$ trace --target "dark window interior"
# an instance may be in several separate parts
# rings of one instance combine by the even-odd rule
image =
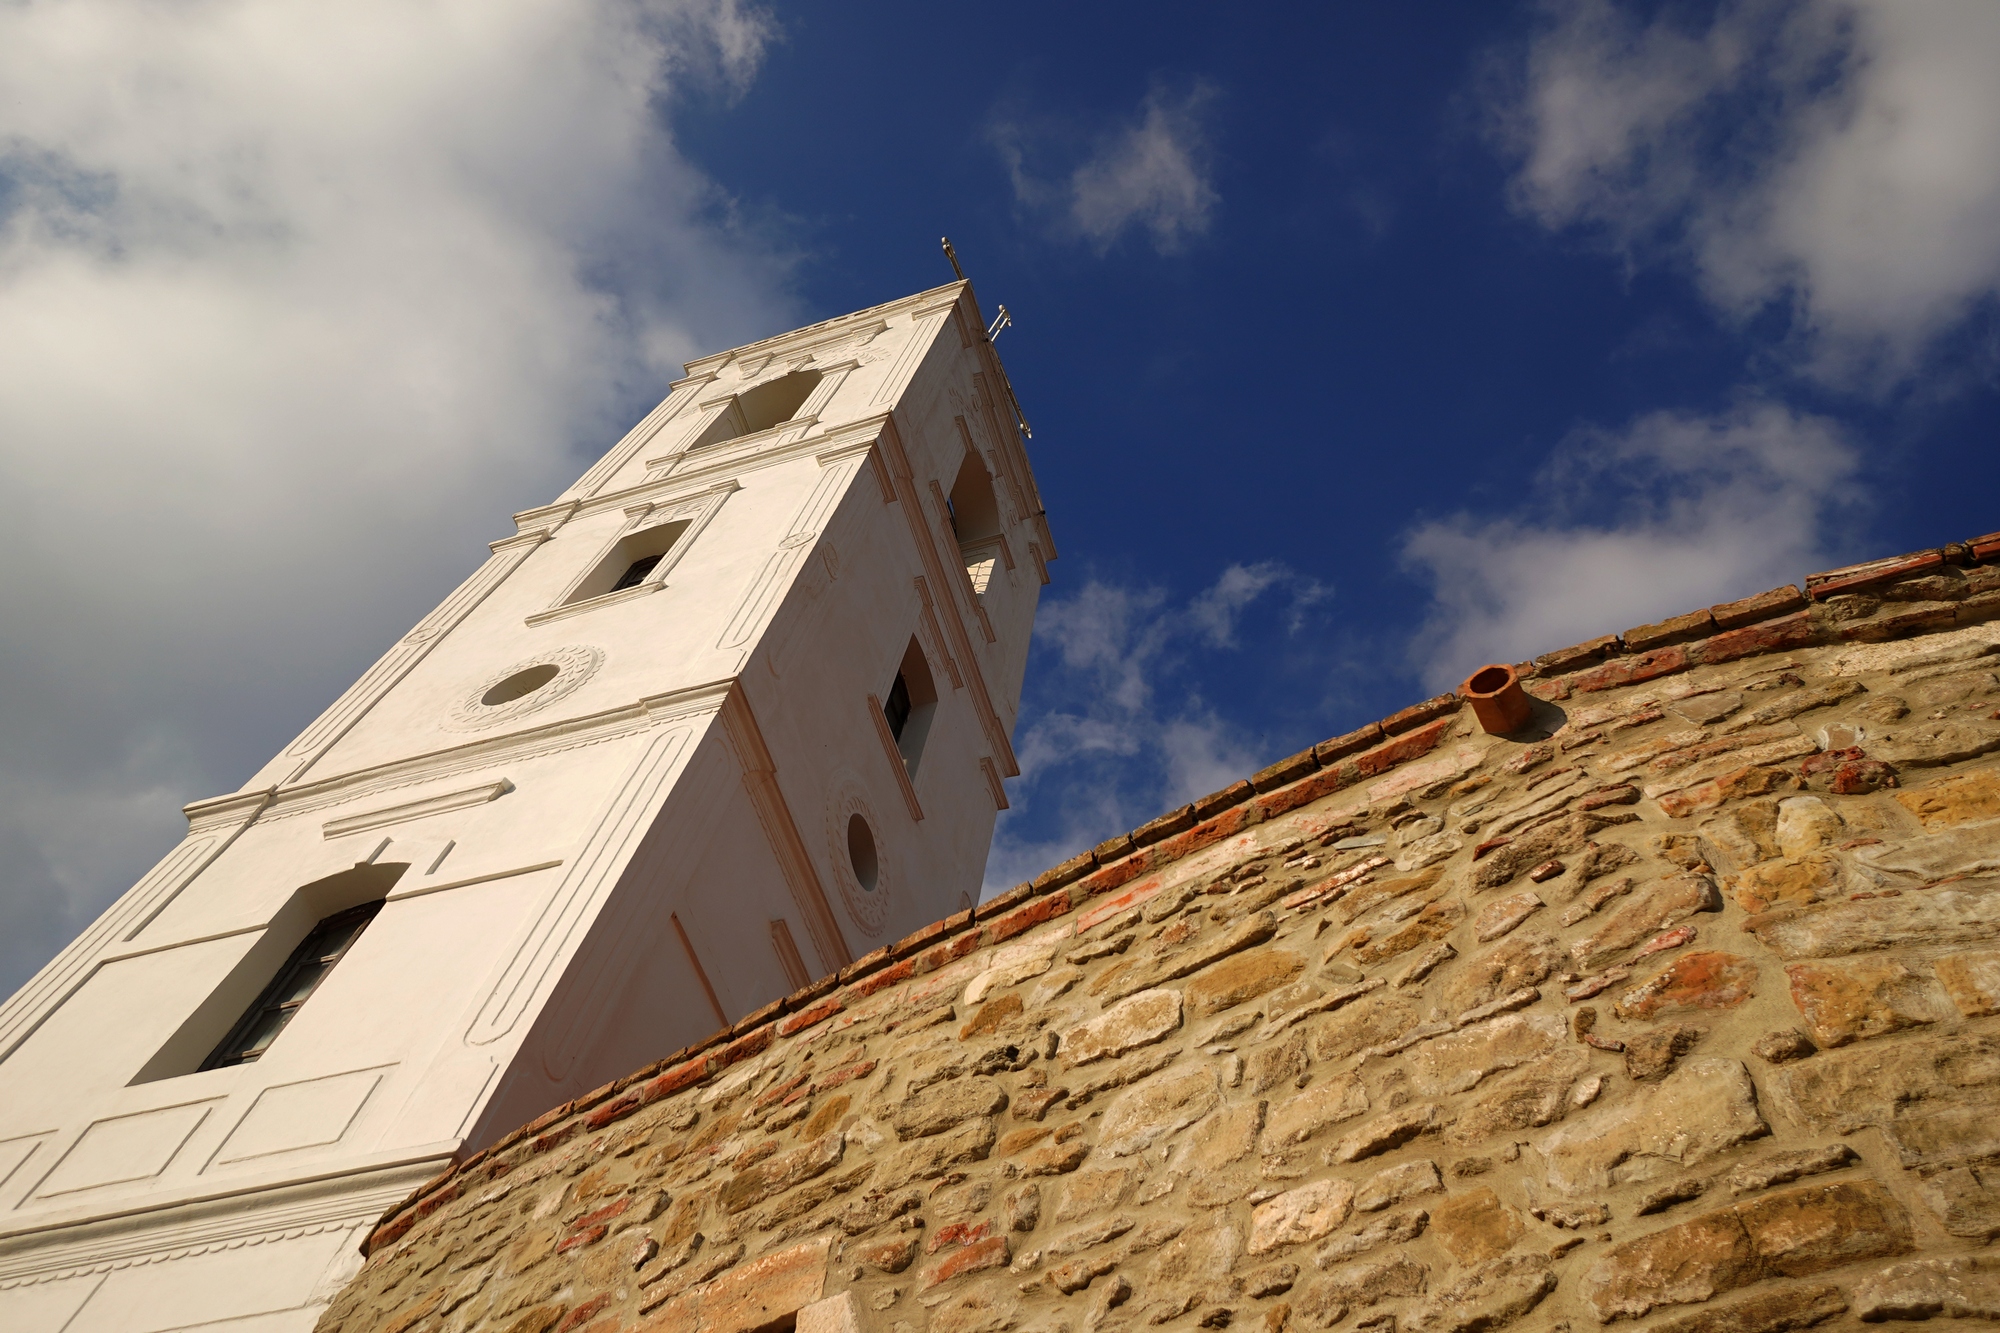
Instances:
[[[896,676],[883,707],[892,735],[900,741],[912,710],[912,701],[904,675],[899,671]]]
[[[634,587],[643,581],[663,558],[663,553],[643,557],[633,562],[618,579],[610,590],[614,592]]]
[[[337,914],[319,922],[281,968],[276,978],[200,1068],[204,1070],[250,1063],[259,1059],[383,906],[379,900]]]

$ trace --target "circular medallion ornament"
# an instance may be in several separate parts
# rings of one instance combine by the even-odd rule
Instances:
[[[485,679],[452,705],[444,724],[450,729],[460,731],[484,730],[532,714],[566,697],[598,671],[604,660],[603,650],[591,645],[572,645],[549,650],[517,662]]]
[[[869,937],[880,936],[887,922],[894,879],[893,863],[883,842],[883,827],[865,797],[860,783],[848,772],[834,775],[834,794],[828,808],[826,822],[827,860],[849,916]]]

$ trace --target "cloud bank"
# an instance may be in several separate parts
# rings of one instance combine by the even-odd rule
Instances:
[[[1008,167],[1017,203],[1062,237],[1081,240],[1102,254],[1130,231],[1145,232],[1158,253],[1175,253],[1208,231],[1220,198],[1214,186],[1208,117],[1217,94],[1212,85],[1199,81],[1178,92],[1156,84],[1128,121],[1090,136],[1090,154],[1059,179],[1041,177],[1029,163],[1030,156],[1060,156],[1078,137],[1011,117],[996,118],[990,136]]]
[[[1519,211],[1551,228],[1580,228],[1636,264],[1667,258],[1687,264],[1714,308],[1738,322],[1775,312],[1786,320],[1796,362],[1826,379],[1882,390],[1913,374],[1937,343],[1991,303],[2000,286],[2000,79],[2000,7],[1987,0],[1723,0],[1700,25],[1671,5],[1645,20],[1623,0],[1548,0],[1545,26],[1495,110],[1495,125],[1517,166],[1513,198]]]
[[[1754,399],[1720,415],[1651,412],[1616,430],[1581,429],[1559,447],[1534,482],[1522,514],[1494,518],[1463,514],[1417,526],[1403,545],[1404,565],[1433,587],[1432,607],[1414,646],[1414,661],[1433,690],[1450,689],[1484,662],[1514,662],[1588,638],[1778,586],[1831,563],[1834,524],[1859,502],[1849,483],[1859,460],[1856,448],[1836,422]]]
[[[179,803],[233,788],[477,562],[512,510],[547,501],[664,391],[681,358],[790,325],[783,256],[728,225],[728,201],[676,151],[667,115],[688,90],[724,97],[751,81],[775,28],[736,0],[452,0],[431,4],[75,0],[0,8],[0,429],[0,491],[11,498],[10,554],[0,578],[0,672],[9,682],[0,713],[0,992],[15,986],[179,836]]]

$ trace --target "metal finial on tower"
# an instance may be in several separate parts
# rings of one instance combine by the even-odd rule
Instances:
[[[996,357],[994,365],[1016,420],[1017,427],[1025,438],[1032,438],[1032,429],[1025,419],[1004,368],[999,365]],[[1012,325],[1011,315],[1004,305],[999,305],[996,319],[986,331],[987,342],[991,346],[999,331]],[[949,237],[941,237],[941,246],[959,281],[967,280]]]

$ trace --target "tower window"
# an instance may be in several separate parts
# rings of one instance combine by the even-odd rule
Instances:
[[[874,892],[879,880],[879,863],[873,835],[865,819],[858,812],[850,817],[847,834],[850,863],[857,881],[865,892]]]
[[[990,587],[999,555],[1003,526],[991,479],[976,450],[967,448],[947,502],[947,509],[963,562],[975,593],[983,596]]]
[[[962,547],[984,541],[1000,534],[1003,527],[991,478],[976,450],[967,449],[947,501],[947,507],[954,533]]]
[[[914,779],[936,708],[937,693],[923,650],[913,636],[881,707],[909,775]]]
[[[201,1065],[203,1070],[246,1064],[258,1060],[350,948],[382,907],[380,899],[329,917],[319,922],[281,968],[278,974],[236,1026]]]
[[[655,568],[663,557],[663,553],[646,556],[632,562],[625,571],[614,583],[610,591],[619,591],[636,586]]]
[[[556,664],[543,663],[516,672],[487,690],[480,699],[481,704],[492,707],[511,702],[535,692],[554,679],[561,671]]]
[[[899,671],[895,678],[884,705],[884,711],[892,735],[900,742],[911,712],[910,694],[904,675]]]
[[[729,400],[723,410],[689,447],[699,449],[772,428],[794,418],[823,378],[820,371],[798,370],[755,386]]]
[[[567,599],[568,604],[640,587],[652,580],[656,573],[665,576],[660,566],[690,526],[690,520],[681,520],[654,524],[629,533],[616,541],[589,574],[577,583]]]

